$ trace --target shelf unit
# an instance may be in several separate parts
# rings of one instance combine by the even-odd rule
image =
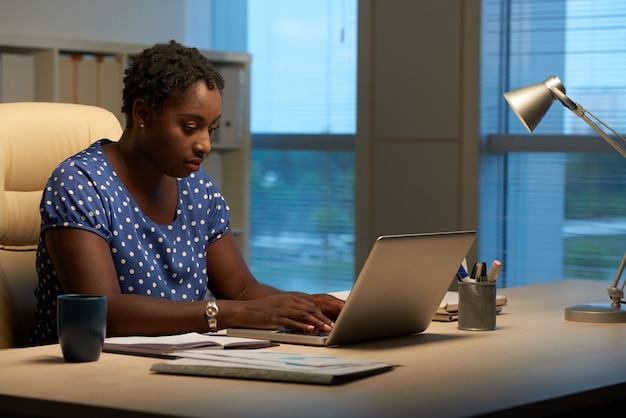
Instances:
[[[20,102],[27,101],[80,103],[100,106],[113,112],[124,127],[125,119],[121,112],[123,80],[123,72],[131,56],[145,49],[147,45],[140,45],[45,38],[34,38],[0,33],[0,102]],[[202,52],[223,76],[226,82],[223,99],[223,113],[218,131],[213,141],[212,151],[204,166],[221,190],[228,202],[231,210],[231,225],[242,254],[248,259],[250,195],[249,175],[250,165],[250,131],[249,127],[250,91],[250,58],[249,54],[202,50]]]

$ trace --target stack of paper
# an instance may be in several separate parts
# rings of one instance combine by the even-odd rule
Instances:
[[[446,322],[458,320],[458,292],[448,291],[441,302],[433,318],[434,321],[444,321]],[[498,314],[507,303],[507,299],[506,296],[497,294],[496,297],[496,310]],[[346,290],[347,291],[342,291],[330,293],[332,295],[345,301],[349,295],[350,291]]]
[[[103,351],[115,353],[162,357],[173,357],[173,354],[179,351],[192,349],[201,347],[207,349],[224,349],[263,348],[277,345],[267,340],[264,340],[232,337],[221,335],[203,334],[191,332],[183,334],[160,336],[142,336],[114,337],[106,338],[104,342]]]
[[[306,355],[266,350],[242,350],[220,351],[196,349],[191,351],[183,351],[175,353],[178,359],[153,364],[150,371],[162,373],[262,380],[280,381],[331,385],[341,383],[358,378],[391,370],[394,366],[389,363],[376,361],[342,358],[323,355]]]

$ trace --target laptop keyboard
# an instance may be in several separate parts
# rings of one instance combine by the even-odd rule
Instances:
[[[318,336],[322,337],[330,335],[329,334],[329,332],[316,329],[312,331],[301,331],[289,329],[278,329],[277,332],[280,333],[288,334],[305,335]]]

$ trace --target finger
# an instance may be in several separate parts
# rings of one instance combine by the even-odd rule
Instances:
[[[316,304],[310,303],[307,309],[300,312],[299,317],[299,322],[308,326],[309,329],[311,325],[312,326],[317,329],[327,332],[331,330],[334,325],[333,321],[324,315]]]
[[[275,322],[277,327],[281,327],[306,332],[310,332],[316,329],[327,332],[332,329],[334,322],[325,315],[315,301],[313,301],[310,295],[289,293],[276,296],[276,303],[271,304],[275,309],[271,322]]]
[[[331,330],[334,323],[321,312],[319,308],[315,304],[301,298],[297,303],[293,304],[287,309],[282,312],[280,316],[281,322],[280,326],[290,329],[307,332],[311,332],[316,329],[327,332]]]
[[[317,295],[312,295],[311,300],[317,305],[324,315],[332,320],[336,319],[343,308],[345,302],[342,300],[330,295],[326,294],[315,294]]]

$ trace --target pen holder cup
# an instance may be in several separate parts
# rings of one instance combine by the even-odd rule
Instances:
[[[477,282],[475,283],[458,283],[458,294],[459,298],[458,315],[458,329],[463,330],[486,331],[496,329],[496,282]]]

